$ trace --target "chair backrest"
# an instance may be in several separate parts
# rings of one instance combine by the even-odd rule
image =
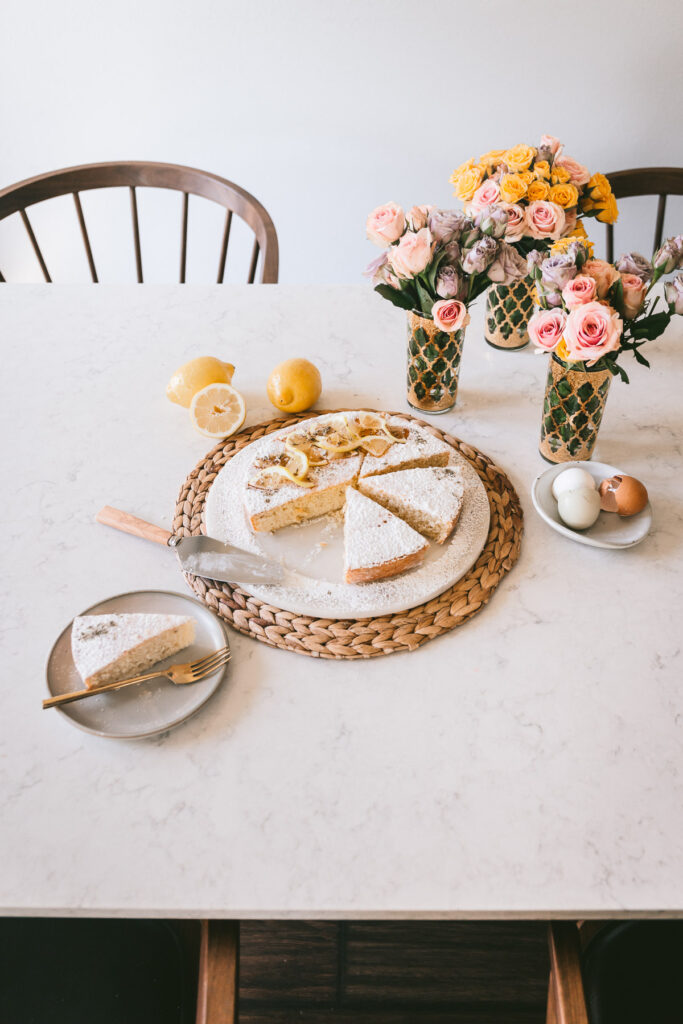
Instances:
[[[92,281],[98,283],[97,271],[80,198],[80,192],[99,188],[128,187],[130,194],[132,227],[138,283],[144,282],[136,189],[142,187],[169,189],[183,193],[180,248],[180,283],[185,283],[189,202],[189,195],[201,196],[224,207],[226,214],[218,263],[217,283],[223,283],[233,214],[237,214],[251,228],[255,237],[248,270],[247,283],[254,283],[260,255],[260,283],[278,283],[278,242],[275,227],[267,211],[250,193],[231,182],[214,174],[196,169],[173,164],[130,161],[83,165],[51,172],[27,179],[0,191],[0,221],[17,212],[20,216],[46,282],[50,282],[51,278],[26,210],[34,204],[52,198],[72,194]],[[4,279],[0,267],[0,282]]]
[[[657,168],[639,168],[613,172],[606,175],[610,183],[616,199],[639,196],[657,195],[659,199],[658,204],[653,248],[653,252],[661,246],[667,195],[683,195],[683,168],[669,167],[659,167]],[[614,234],[612,225],[607,225],[607,259],[610,263],[614,257]]]

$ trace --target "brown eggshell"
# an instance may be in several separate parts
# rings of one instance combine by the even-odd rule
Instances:
[[[599,487],[599,491],[602,511],[615,512],[624,517],[635,515],[644,509],[648,501],[648,494],[644,485],[638,479],[628,476],[619,474],[602,481]]]

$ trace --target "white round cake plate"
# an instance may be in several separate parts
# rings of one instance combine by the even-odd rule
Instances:
[[[450,464],[462,466],[465,482],[463,508],[453,536],[442,545],[431,543],[423,565],[394,578],[367,584],[346,584],[343,579],[343,511],[337,512],[271,533],[253,533],[246,516],[242,500],[250,466],[258,453],[260,439],[238,452],[221,470],[208,493],[204,511],[205,531],[209,536],[282,562],[288,571],[284,584],[241,587],[265,603],[299,614],[319,618],[348,619],[371,618],[398,613],[432,600],[458,581],[476,561],[486,543],[490,521],[488,493],[473,467],[454,450]],[[268,434],[263,441],[270,442],[278,433]],[[401,417],[392,417],[391,422],[399,422]]]
[[[553,480],[565,469],[575,467],[587,470],[598,484],[603,480],[624,472],[609,464],[587,461],[578,461],[554,466],[540,474],[534,481],[531,490],[532,501],[537,512],[553,529],[576,542],[599,548],[616,549],[630,548],[638,544],[646,537],[652,526],[652,511],[650,503],[637,515],[625,517],[612,513],[601,511],[594,525],[583,531],[574,530],[563,523],[559,516],[557,502],[552,493]]]
[[[216,691],[227,670],[225,666],[213,674],[196,683],[178,686],[162,678],[64,705],[48,712],[62,714],[72,725],[95,735],[119,739],[136,739],[149,737],[168,730],[186,720],[201,708]],[[138,591],[109,598],[90,607],[79,614],[141,613],[191,615],[196,621],[195,644],[159,663],[160,667],[191,661],[229,645],[226,632],[221,622],[202,602],[185,595],[164,591]],[[75,667],[71,652],[71,622],[56,640],[48,659],[46,672],[48,693],[52,696],[83,688],[83,682]]]

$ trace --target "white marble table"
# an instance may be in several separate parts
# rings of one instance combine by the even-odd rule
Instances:
[[[651,347],[653,371],[633,366],[631,388],[614,382],[596,455],[647,480],[654,508],[655,531],[634,550],[613,553],[580,546],[552,532],[533,512],[528,487],[543,464],[536,450],[546,361],[529,350],[503,354],[484,345],[480,309],[467,333],[458,406],[438,423],[493,456],[509,473],[521,496],[527,522],[522,557],[486,609],[464,627],[412,653],[354,663],[322,661],[280,652],[233,633],[234,658],[226,683],[190,723],[153,740],[126,743],[94,738],[41,708],[45,661],[54,638],[73,615],[103,597],[134,589],[184,589],[184,582],[161,550],[94,524],[94,513],[107,502],[169,526],[179,485],[211,443],[193,432],[185,412],[165,399],[165,382],[177,365],[197,354],[215,353],[236,362],[235,383],[247,397],[250,424],[271,416],[263,385],[272,365],[293,354],[314,358],[323,373],[325,406],[404,408],[404,317],[364,287],[98,287],[1,286],[4,586],[1,751],[0,913],[10,914],[204,915],[238,917],[494,917],[683,914],[682,660],[681,655],[683,484],[681,449],[680,337],[673,331]]]

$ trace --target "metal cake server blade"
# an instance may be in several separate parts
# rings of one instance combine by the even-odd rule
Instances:
[[[175,550],[182,571],[229,583],[260,584],[278,583],[284,579],[284,569],[280,564],[231,546],[206,536],[178,537],[161,528],[130,514],[106,505],[96,516],[97,521],[126,533],[170,547]]]

